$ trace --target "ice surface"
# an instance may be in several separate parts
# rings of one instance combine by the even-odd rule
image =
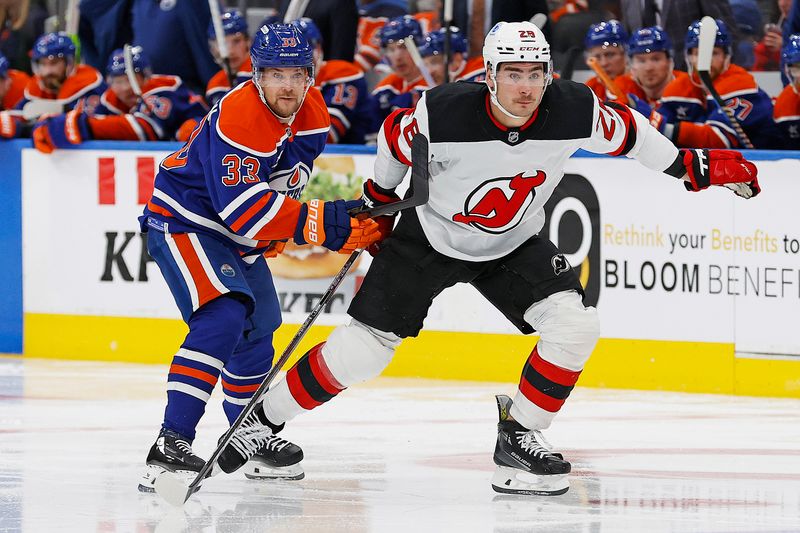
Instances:
[[[577,389],[545,436],[574,463],[569,493],[554,497],[505,496],[492,492],[490,485],[496,418],[494,393],[514,394],[515,384],[464,383],[382,378],[344,392],[339,398],[289,424],[281,435],[304,447],[306,478],[300,481],[249,481],[240,474],[211,478],[180,510],[152,495],[140,494],[136,489],[145,456],[159,429],[165,398],[166,367],[158,366],[0,358],[0,532],[211,532],[266,531],[419,533],[425,531],[484,532],[800,532],[800,401],[670,393]],[[218,389],[199,428],[194,451],[207,457],[225,426]]]

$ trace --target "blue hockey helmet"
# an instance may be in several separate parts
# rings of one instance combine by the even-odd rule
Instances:
[[[631,35],[628,45],[628,52],[630,56],[655,52],[666,52],[670,58],[672,55],[672,44],[666,32],[659,26],[653,26],[639,29]]]
[[[443,28],[426,34],[424,39],[418,48],[421,56],[424,57],[443,54],[446,37],[446,30]],[[451,27],[450,44],[450,51],[453,53],[459,53],[466,54],[468,47],[467,40],[459,29],[455,27]]]
[[[611,46],[626,47],[628,39],[627,33],[621,23],[616,20],[610,20],[591,25],[584,39],[584,46],[587,50],[599,46],[606,47]]]
[[[307,17],[302,17],[302,18],[295,20],[290,23],[302,32],[308,42],[313,46],[321,45],[323,40],[321,32],[313,20]]]
[[[9,66],[9,62],[5,56],[1,53],[0,54],[0,78],[6,78],[8,74]]]
[[[54,32],[47,33],[39,37],[33,46],[31,58],[34,63],[44,58],[51,57],[64,58],[68,60],[74,59],[76,52],[76,48],[74,43],[66,32]]]
[[[797,64],[800,63],[800,33],[790,35],[782,50],[781,58],[783,63],[787,65]]]
[[[224,35],[234,35],[238,33],[248,35],[248,29],[246,20],[240,11],[236,9],[228,9],[221,14],[221,22]],[[213,21],[211,21],[208,27],[207,34],[209,40],[214,40],[216,37]]]
[[[110,77],[126,76],[124,56],[124,50],[120,48],[113,51],[109,59],[106,69],[106,75]],[[150,72],[150,65],[149,61],[145,55],[141,46],[135,46],[131,48],[132,64],[134,72],[141,73],[148,76]]]
[[[266,26],[262,26],[256,34],[250,52],[252,63],[254,69],[265,68],[303,67],[313,70],[313,48],[302,33],[296,26],[289,24],[273,24]]]
[[[423,37],[422,30],[420,23],[410,15],[403,15],[389,20],[380,30],[380,43],[381,47],[386,47],[389,43],[405,39],[411,36],[417,42],[421,41]]]
[[[714,46],[723,48],[727,54],[731,54],[732,39],[725,23],[719,19],[715,19],[718,27]],[[684,49],[688,53],[691,49],[699,47],[700,28],[702,23],[701,20],[695,20],[688,28],[685,40],[685,45]]]

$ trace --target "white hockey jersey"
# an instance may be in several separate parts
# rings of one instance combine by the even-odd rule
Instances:
[[[430,141],[430,195],[428,203],[416,208],[422,228],[434,249],[447,256],[468,261],[492,260],[508,254],[542,229],[545,217],[543,207],[562,178],[566,160],[580,148],[593,152],[634,157],[649,168],[663,172],[677,163],[678,150],[640,114],[624,106],[600,102],[587,86],[565,80],[555,80],[547,89],[536,112],[526,124],[518,128],[507,128],[495,120],[490,111],[489,92],[485,84],[461,82],[443,85],[425,92],[415,108],[394,111],[384,122],[378,137],[378,150],[374,181],[383,188],[392,189],[401,182],[410,164],[412,137],[418,132],[424,134]]]

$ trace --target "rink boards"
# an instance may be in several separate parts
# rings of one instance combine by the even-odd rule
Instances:
[[[580,154],[569,161],[558,194],[547,206],[548,223],[542,233],[558,244],[580,276],[589,303],[600,309],[602,338],[580,381],[580,385],[800,397],[800,334],[796,325],[800,312],[800,226],[795,205],[800,193],[800,153],[754,152],[748,156],[758,162],[763,194],[748,202],[720,189],[688,194],[678,181],[645,169],[633,161]],[[89,143],[80,150],[60,151],[47,157],[16,142],[0,145],[6,223],[0,231],[3,254],[0,265],[6,281],[0,304],[0,351],[43,357],[167,363],[186,331],[156,266],[146,255],[136,219],[149,196],[158,162],[177,144]],[[445,291],[433,304],[421,337],[405,341],[386,373],[390,375],[515,382],[535,339],[522,336],[468,285]],[[280,351],[330,282],[330,278],[288,279],[275,276],[285,322],[275,338]],[[348,175],[371,176],[374,149],[336,147],[327,151],[314,169],[337,181]],[[347,306],[370,262],[366,257],[348,278],[297,354],[324,338],[333,327],[345,320]]]

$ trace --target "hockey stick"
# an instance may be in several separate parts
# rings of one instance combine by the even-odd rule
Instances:
[[[626,101],[630,107],[635,107],[634,103],[631,100],[625,93],[621,91],[615,82],[602,67],[595,57],[589,57],[587,62],[590,67],[596,74],[607,90],[614,94],[618,101]]]
[[[404,39],[404,43],[414,63],[418,68],[425,81],[429,88],[434,88],[435,83],[430,73],[425,65],[412,36],[408,36],[410,38]],[[448,64],[444,68],[449,69]]]
[[[445,32],[445,38],[443,51],[445,60],[444,79],[444,83],[450,83],[450,66],[452,53],[451,46],[452,26],[453,12],[453,4],[454,0],[444,0],[443,5],[443,17]]]
[[[748,136],[745,133],[740,123],[736,118],[733,110],[727,106],[714,86],[710,73],[711,64],[718,27],[715,19],[709,16],[705,16],[701,21],[697,57],[697,67],[698,75],[705,89],[709,93],[726,115],[729,121],[740,141],[746,148],[753,149],[754,147]]]
[[[574,46],[568,49],[566,53],[566,58],[564,66],[560,73],[562,79],[571,80],[573,76],[575,64],[578,58],[582,53],[582,48]]]
[[[146,107],[151,114],[154,114],[154,110],[143,96],[142,90],[137,78],[136,77],[133,62],[133,47],[129,44],[125,44],[123,48],[123,55],[125,71],[127,77],[134,93],[138,98]]]
[[[214,30],[219,55],[222,61],[222,65],[230,84],[233,88],[235,80],[230,63],[228,50],[223,29],[222,20],[218,0],[208,0],[208,3],[211,15],[211,19]]]
[[[155,480],[155,490],[166,501],[176,506],[182,506],[192,495],[199,490],[202,482],[209,474],[216,474],[221,469],[215,468],[217,461],[236,431],[244,421],[255,409],[261,397],[267,390],[278,373],[286,363],[309,329],[335,292],[341,282],[363,250],[354,250],[317,304],[306,319],[280,357],[267,374],[261,384],[245,407],[220,440],[216,449],[188,487],[180,477],[173,472],[165,471]],[[412,160],[411,193],[407,199],[370,209],[361,209],[351,212],[351,215],[364,213],[372,217],[396,213],[401,210],[421,205],[427,202],[429,193],[428,154],[428,141],[422,134],[417,134],[412,141]]]

